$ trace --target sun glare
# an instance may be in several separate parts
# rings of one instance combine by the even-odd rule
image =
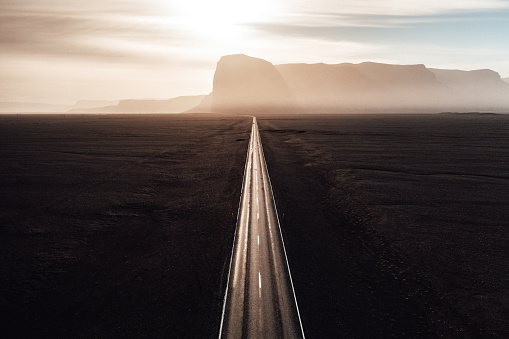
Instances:
[[[274,3],[268,0],[243,1],[235,0],[185,0],[187,1],[171,2],[171,8],[174,13],[174,17],[178,22],[181,27],[185,27],[190,31],[195,33],[205,38],[225,42],[236,42],[244,37],[244,34],[249,31],[248,24],[263,22],[276,13],[276,7]]]

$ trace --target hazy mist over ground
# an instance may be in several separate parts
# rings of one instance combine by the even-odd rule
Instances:
[[[243,55],[233,55],[220,58],[215,74],[213,91],[203,104],[192,110],[198,112],[275,113],[295,112],[318,113],[432,113],[448,111],[467,112],[471,111],[490,112],[509,112],[509,84],[503,81],[498,73],[491,70],[461,71],[428,68],[422,64],[414,65],[393,65],[368,62],[357,64],[346,63],[338,64],[287,64],[275,66],[264,60]]]

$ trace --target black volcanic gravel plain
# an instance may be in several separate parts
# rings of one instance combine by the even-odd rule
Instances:
[[[374,115],[259,117],[261,136],[280,213],[291,269],[305,329],[310,337],[455,337],[508,337],[509,294],[509,194],[509,116],[485,114],[441,114],[437,115]]]
[[[189,115],[151,115],[0,116],[0,209],[0,338],[47,338],[174,337],[190,338],[217,336],[225,275],[235,227],[232,214],[237,212],[246,150],[251,126],[251,118]]]

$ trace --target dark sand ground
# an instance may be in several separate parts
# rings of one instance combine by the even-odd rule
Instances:
[[[191,338],[217,336],[228,263],[232,243],[243,170],[251,119],[240,117],[181,115],[66,116],[0,116],[0,337],[168,337]],[[303,323],[308,338],[439,337],[509,337],[508,312],[509,117],[505,116],[385,116],[259,117],[262,140],[276,198]]]
[[[283,118],[259,117],[262,140],[280,214],[291,268],[304,326],[310,338],[341,337],[509,337],[509,154],[509,116],[470,115],[384,116],[289,117]]]
[[[252,119],[239,117],[165,115],[155,116],[0,116],[0,338],[145,337],[216,337],[225,278],[224,267],[231,250],[234,228],[232,213],[237,213],[245,156]]]

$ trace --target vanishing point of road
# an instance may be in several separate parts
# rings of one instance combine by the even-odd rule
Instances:
[[[246,161],[240,207],[225,295],[219,335],[220,338],[304,338],[304,334],[277,213],[259,134],[256,118],[254,117]]]

